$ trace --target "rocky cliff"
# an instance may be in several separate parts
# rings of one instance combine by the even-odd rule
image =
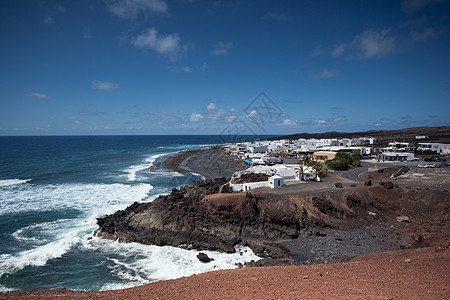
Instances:
[[[406,214],[415,218],[414,226],[420,223],[416,220],[426,220],[431,216],[441,216],[446,227],[449,202],[448,193],[444,191],[431,191],[395,188],[389,189],[383,186],[363,187],[347,189],[339,189],[310,194],[280,195],[262,192],[244,193],[229,193],[226,178],[205,181],[195,181],[179,189],[174,189],[170,195],[161,196],[150,203],[135,203],[124,210],[98,219],[99,228],[96,232],[99,236],[125,242],[137,242],[147,244],[168,245],[202,250],[206,249],[228,252],[235,252],[234,246],[239,243],[250,246],[257,254],[274,258],[286,257],[287,253],[275,244],[279,241],[295,239],[306,232],[312,232],[326,228],[346,229],[384,223],[397,223],[396,217]]]

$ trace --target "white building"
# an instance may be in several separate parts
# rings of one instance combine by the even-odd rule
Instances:
[[[441,143],[419,143],[419,147],[418,145],[417,151],[433,151],[440,154],[442,152],[443,148],[443,144]]]
[[[409,148],[409,143],[405,142],[398,142],[394,141],[389,143],[387,148],[384,149],[395,149],[402,150],[408,148]]]
[[[304,181],[315,180],[320,181],[320,179],[317,174],[315,170],[311,167],[305,166],[300,166],[300,167],[296,169],[295,179],[299,181]]]
[[[284,186],[284,177],[276,175],[268,178],[268,186],[271,188],[278,188]]]
[[[256,154],[257,153],[266,153],[268,149],[268,147],[267,146],[263,146],[259,145],[260,146],[250,146],[249,149],[250,153]]]
[[[414,153],[402,152],[382,152],[384,153],[378,155],[379,162],[380,161],[384,162],[387,161],[406,161],[413,160],[414,158]]]

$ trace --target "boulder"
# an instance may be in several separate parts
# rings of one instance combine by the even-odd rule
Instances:
[[[336,184],[335,182],[335,187],[338,188],[343,188],[343,184],[339,182],[337,182]]]
[[[256,261],[252,261],[245,264],[246,267],[257,267],[276,266],[289,266],[296,265],[297,263],[294,259],[290,258],[280,258],[276,259],[270,258],[266,258]]]
[[[368,179],[370,180],[368,180],[363,184],[366,186],[372,186],[373,183],[372,180]]]
[[[411,222],[409,217],[407,216],[399,216],[395,218],[398,220],[396,221],[401,222],[407,222],[407,223]]]
[[[384,187],[387,189],[392,189],[394,188],[394,184],[390,181],[388,181],[384,183]]]
[[[206,253],[200,252],[197,256],[197,257],[199,260],[200,261],[206,263],[213,261],[215,259],[210,258]]]

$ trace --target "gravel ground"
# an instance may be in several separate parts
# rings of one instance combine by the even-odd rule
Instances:
[[[207,179],[221,178],[222,177],[230,178],[234,172],[248,168],[242,161],[230,156],[223,151],[217,148],[211,148],[213,149],[199,150],[195,150],[182,152],[173,157],[169,157],[165,162],[166,167],[178,172],[192,172],[200,174]]]
[[[381,225],[379,226],[369,226],[347,230],[325,229],[302,236],[297,239],[278,243],[287,249],[291,252],[291,257],[295,259],[298,264],[332,263],[345,261],[351,258],[370,254],[383,251],[396,250],[402,246],[411,244],[411,237],[404,235],[395,235],[396,228],[393,226]]]
[[[384,252],[356,258],[344,263],[301,266],[248,268],[211,272],[173,280],[161,281],[134,288],[114,291],[100,292],[76,292],[65,290],[17,292],[0,294],[0,299],[147,299],[449,299],[450,295],[450,272],[449,274],[450,250],[447,246],[430,248]]]

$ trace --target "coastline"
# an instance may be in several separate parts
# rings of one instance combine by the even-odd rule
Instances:
[[[231,156],[226,153],[218,147],[214,147],[209,149],[191,150],[181,152],[173,156],[168,157],[164,162],[164,164],[167,168],[177,172],[187,172],[200,174],[202,176],[206,179],[212,179],[224,177],[229,178],[237,171],[246,169],[248,167],[242,161]]]

